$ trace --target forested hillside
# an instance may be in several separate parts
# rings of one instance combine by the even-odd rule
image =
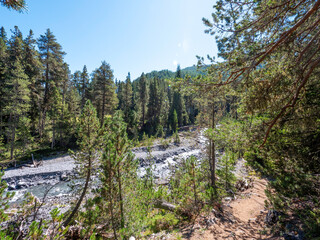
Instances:
[[[97,111],[101,126],[106,118],[119,110],[123,112],[124,119],[127,124],[127,131],[131,139],[138,141],[144,133],[150,136],[162,136],[172,133],[172,129],[176,130],[176,120],[179,127],[195,123],[198,112],[194,94],[183,94],[171,88],[169,84],[179,78],[192,77],[203,74],[194,66],[184,70],[178,69],[176,73],[167,70],[157,71],[141,75],[138,79],[132,81],[129,73],[126,79],[121,81],[114,78],[111,66],[104,61],[95,71],[89,73],[85,65],[82,70],[71,73],[64,59],[65,52],[49,28],[45,34],[36,39],[31,30],[25,38],[17,26],[13,31],[11,36],[7,35],[6,31],[2,26],[0,35],[1,47],[1,139],[2,148],[1,153],[4,159],[17,159],[29,156],[33,152],[50,147],[51,149],[60,148],[76,147],[76,131],[78,119],[86,101],[90,99]],[[177,115],[177,119],[174,118],[174,111]]]

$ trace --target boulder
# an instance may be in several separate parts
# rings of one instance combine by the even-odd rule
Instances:
[[[10,184],[9,186],[8,184],[8,189],[9,191],[17,189],[16,188],[16,186],[12,184]]]
[[[29,187],[27,186],[29,185],[25,182],[21,181],[17,183],[19,184],[16,185],[16,189],[21,189]]]
[[[269,225],[272,225],[276,223],[277,222],[278,222],[280,216],[284,214],[282,213],[277,211],[272,209],[273,210],[269,210],[266,216],[265,222]]]
[[[60,180],[63,181],[68,181],[69,179],[66,173],[62,173],[60,176]]]

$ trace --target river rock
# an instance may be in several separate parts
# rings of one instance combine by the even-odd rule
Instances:
[[[225,197],[225,201],[229,202],[233,200],[232,199],[231,197]]]
[[[27,186],[29,185],[25,182],[23,181],[22,181],[18,182],[18,184],[16,185],[16,189],[21,189],[29,187]]]
[[[62,173],[60,176],[60,180],[62,181],[66,181],[69,180],[67,174],[66,173]]]
[[[9,186],[8,184],[8,189],[9,191],[17,189],[16,188],[16,186],[12,184],[10,184]]]

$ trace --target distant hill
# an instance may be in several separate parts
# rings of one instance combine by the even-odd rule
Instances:
[[[175,72],[168,70],[162,70],[158,71],[154,71],[147,73],[145,73],[145,75],[147,79],[151,79],[155,77],[157,77],[160,79],[167,79],[174,78],[176,73],[177,72]],[[197,66],[194,65],[183,69],[181,69],[182,77],[186,77],[184,76],[189,75],[192,77],[195,77],[199,75],[204,75],[205,73],[205,71],[204,71],[206,67],[203,68],[199,70],[198,71]],[[138,78],[133,81],[136,81],[140,79],[140,77],[138,77]]]

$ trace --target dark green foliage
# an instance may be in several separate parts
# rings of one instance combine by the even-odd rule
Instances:
[[[104,63],[89,76],[86,66],[82,70],[70,74],[68,66],[63,59],[65,54],[50,29],[36,41],[31,30],[24,40],[19,27],[14,27],[11,38],[9,40],[3,26],[0,32],[0,133],[3,138],[4,146],[8,149],[13,134],[9,135],[9,125],[12,126],[9,113],[4,109],[8,109],[5,91],[5,82],[8,82],[15,64],[20,65],[20,73],[25,75],[25,87],[28,100],[21,119],[21,128],[15,135],[15,145],[11,145],[16,150],[16,158],[25,157],[35,149],[46,148],[50,146],[53,150],[57,148],[76,147],[76,124],[86,100],[90,99],[97,110],[101,125],[106,117],[112,115],[115,109],[122,109],[124,120],[127,125],[127,131],[129,138],[138,141],[144,132],[151,136],[157,136],[161,137],[175,132],[176,126],[176,119],[179,127],[190,122],[194,124],[197,111],[194,99],[191,95],[186,95],[171,87],[167,80],[178,75],[169,71],[154,72],[143,75],[132,83],[129,74],[125,82],[113,81],[113,73],[108,63]],[[179,77],[185,77],[185,72],[183,68],[179,73]],[[173,115],[175,109],[177,113],[177,120]],[[35,49],[37,44],[39,50]]]
[[[6,104],[3,110],[4,115],[8,116],[8,126],[7,137],[10,144],[10,159],[14,159],[14,153],[16,145],[17,137],[17,133],[22,126],[21,118],[25,116],[30,106],[29,102],[30,100],[29,96],[30,92],[28,88],[28,84],[29,84],[27,76],[24,72],[19,58],[15,60],[9,72],[8,77],[4,84],[4,97]]]
[[[9,192],[5,192],[5,191],[7,188],[7,184],[6,182],[2,180],[4,173],[2,170],[0,173],[0,222],[2,223],[8,219],[8,215],[5,212],[9,207],[8,203],[11,197],[12,198],[14,194],[15,193]]]
[[[205,194],[207,186],[205,170],[203,172],[203,168],[197,159],[193,155],[187,159],[183,160],[179,163],[179,167],[174,173],[170,180],[170,192],[169,196],[170,201],[178,205],[182,212],[183,212],[190,216],[197,213],[204,203],[208,201]]]
[[[101,171],[99,177],[101,181],[99,188],[96,192],[96,197],[87,204],[87,212],[82,216],[88,216],[88,220],[86,220],[90,225],[95,224],[109,223],[106,227],[111,230],[116,238],[121,234],[129,234],[135,228],[134,223],[131,218],[134,217],[136,205],[134,197],[137,197],[139,184],[137,186],[137,163],[134,159],[134,155],[130,151],[131,144],[127,137],[126,129],[126,125],[121,117],[120,112],[116,112],[112,118],[107,118],[103,126],[104,130],[103,153],[100,163]],[[99,215],[94,214],[98,211]],[[96,218],[91,217],[96,215]]]
[[[73,219],[76,215],[86,194],[90,182],[90,178],[92,174],[92,170],[96,167],[97,152],[100,145],[99,128],[99,122],[96,111],[90,101],[88,100],[85,105],[82,113],[80,119],[78,133],[78,143],[80,150],[76,152],[71,152],[73,158],[78,165],[78,173],[86,179],[85,185],[79,198],[74,208],[64,223],[64,226],[67,226]]]
[[[166,213],[164,210],[163,213],[156,215],[153,217],[149,219],[150,223],[148,224],[151,231],[156,233],[161,231],[168,230],[172,229],[173,228],[179,223],[179,219],[172,213]]]
[[[141,126],[143,127],[145,123],[145,120],[147,111],[147,107],[148,97],[149,97],[147,81],[145,76],[143,72],[142,74],[139,81],[139,104],[141,111]]]
[[[162,117],[164,114],[164,93],[162,89],[160,88],[159,83],[160,79],[154,78],[156,79],[151,80],[149,87],[149,98],[148,107],[147,118],[148,120],[146,128],[148,129],[148,133],[152,135],[156,135],[158,129],[162,127],[163,121],[162,122]]]
[[[178,118],[176,110],[174,110],[173,113],[171,128],[174,133],[176,133],[178,130]]]
[[[93,102],[97,110],[100,121],[101,126],[103,125],[106,115],[112,114],[117,107],[118,101],[116,94],[116,89],[115,84],[113,80],[114,76],[113,77],[113,72],[109,64],[103,61],[100,67],[94,71],[93,90],[94,95]]]
[[[40,116],[40,112],[41,108],[40,109],[41,93],[41,77],[42,65],[39,58],[39,54],[35,47],[36,41],[33,37],[33,33],[31,29],[29,33],[23,44],[24,50],[24,56],[23,61],[25,70],[25,74],[28,76],[30,93],[30,113],[29,111],[31,128],[30,128],[32,135],[38,135],[38,120]]]
[[[223,156],[219,159],[218,163],[220,166],[219,170],[218,168],[217,171],[217,175],[220,179],[220,183],[222,186],[226,191],[233,190],[233,185],[235,182],[236,178],[233,172],[235,169],[234,165],[236,161],[236,154],[226,149],[225,148],[225,152]]]
[[[212,81],[206,82],[203,86],[212,86],[214,91],[218,91],[222,85],[226,85],[228,89],[227,98],[233,106],[226,106],[228,112],[235,118],[242,120],[244,124],[240,132],[245,133],[244,138],[236,138],[245,140],[245,147],[236,139],[234,147],[241,151],[246,150],[245,158],[255,167],[277,180],[269,182],[271,187],[268,194],[270,206],[288,214],[282,218],[283,225],[292,217],[303,224],[308,239],[319,235],[319,220],[316,216],[320,197],[319,186],[319,133],[319,84],[320,50],[314,44],[319,42],[319,31],[318,27],[320,2],[295,0],[286,2],[268,1],[253,1],[251,5],[244,1],[236,1],[220,0],[215,4],[212,22],[204,18],[204,23],[208,28],[207,33],[215,34],[218,45],[219,55],[226,61],[210,66],[208,72],[212,77]]]
[[[86,65],[83,68],[83,70],[80,76],[79,87],[78,85],[81,98],[81,108],[83,108],[86,101],[89,97],[88,93],[89,81],[89,76]]]
[[[40,138],[47,137],[45,132],[47,125],[47,114],[51,109],[54,98],[53,90],[56,89],[59,91],[64,77],[63,59],[64,53],[60,44],[57,42],[55,37],[51,31],[48,28],[45,35],[41,35],[38,41],[38,46],[41,59],[43,66],[43,76],[41,86],[45,86],[41,89],[40,88],[42,98],[40,101],[40,106],[41,110],[39,118],[39,132]]]
[[[173,92],[172,100],[169,118],[168,120],[171,125],[171,126],[174,133],[176,129],[175,124],[175,114],[176,114],[178,122],[178,126],[183,126],[188,124],[189,120],[188,121],[188,116],[186,112],[186,108],[184,100],[184,98],[179,90],[180,89],[175,89]],[[181,70],[179,65],[176,73],[176,77],[174,81],[179,81],[182,79],[182,75]]]

